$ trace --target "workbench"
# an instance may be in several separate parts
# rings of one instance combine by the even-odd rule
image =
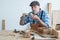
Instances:
[[[4,31],[0,31],[0,40],[32,40],[30,38],[26,38],[20,37],[20,34],[19,33],[15,33],[12,31],[8,31],[2,30]],[[35,34],[35,40],[57,40],[54,38],[44,38],[40,36],[37,34]]]

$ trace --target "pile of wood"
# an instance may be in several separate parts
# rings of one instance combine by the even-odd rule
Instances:
[[[46,35],[50,35],[48,36],[52,38],[57,38],[58,34],[54,29],[50,29],[45,27],[39,27],[35,24],[34,23],[31,27],[31,29],[35,31],[40,35],[44,36],[44,34],[46,38]]]

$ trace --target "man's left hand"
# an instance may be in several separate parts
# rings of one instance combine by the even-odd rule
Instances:
[[[40,18],[36,15],[31,15],[31,18],[34,20],[39,20]]]

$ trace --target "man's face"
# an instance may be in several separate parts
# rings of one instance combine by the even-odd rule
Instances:
[[[35,5],[36,6],[31,6],[32,10],[36,13],[39,11],[39,6]]]

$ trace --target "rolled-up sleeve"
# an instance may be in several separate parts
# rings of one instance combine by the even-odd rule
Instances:
[[[24,19],[24,25],[28,23],[29,21],[29,16],[27,15]]]

